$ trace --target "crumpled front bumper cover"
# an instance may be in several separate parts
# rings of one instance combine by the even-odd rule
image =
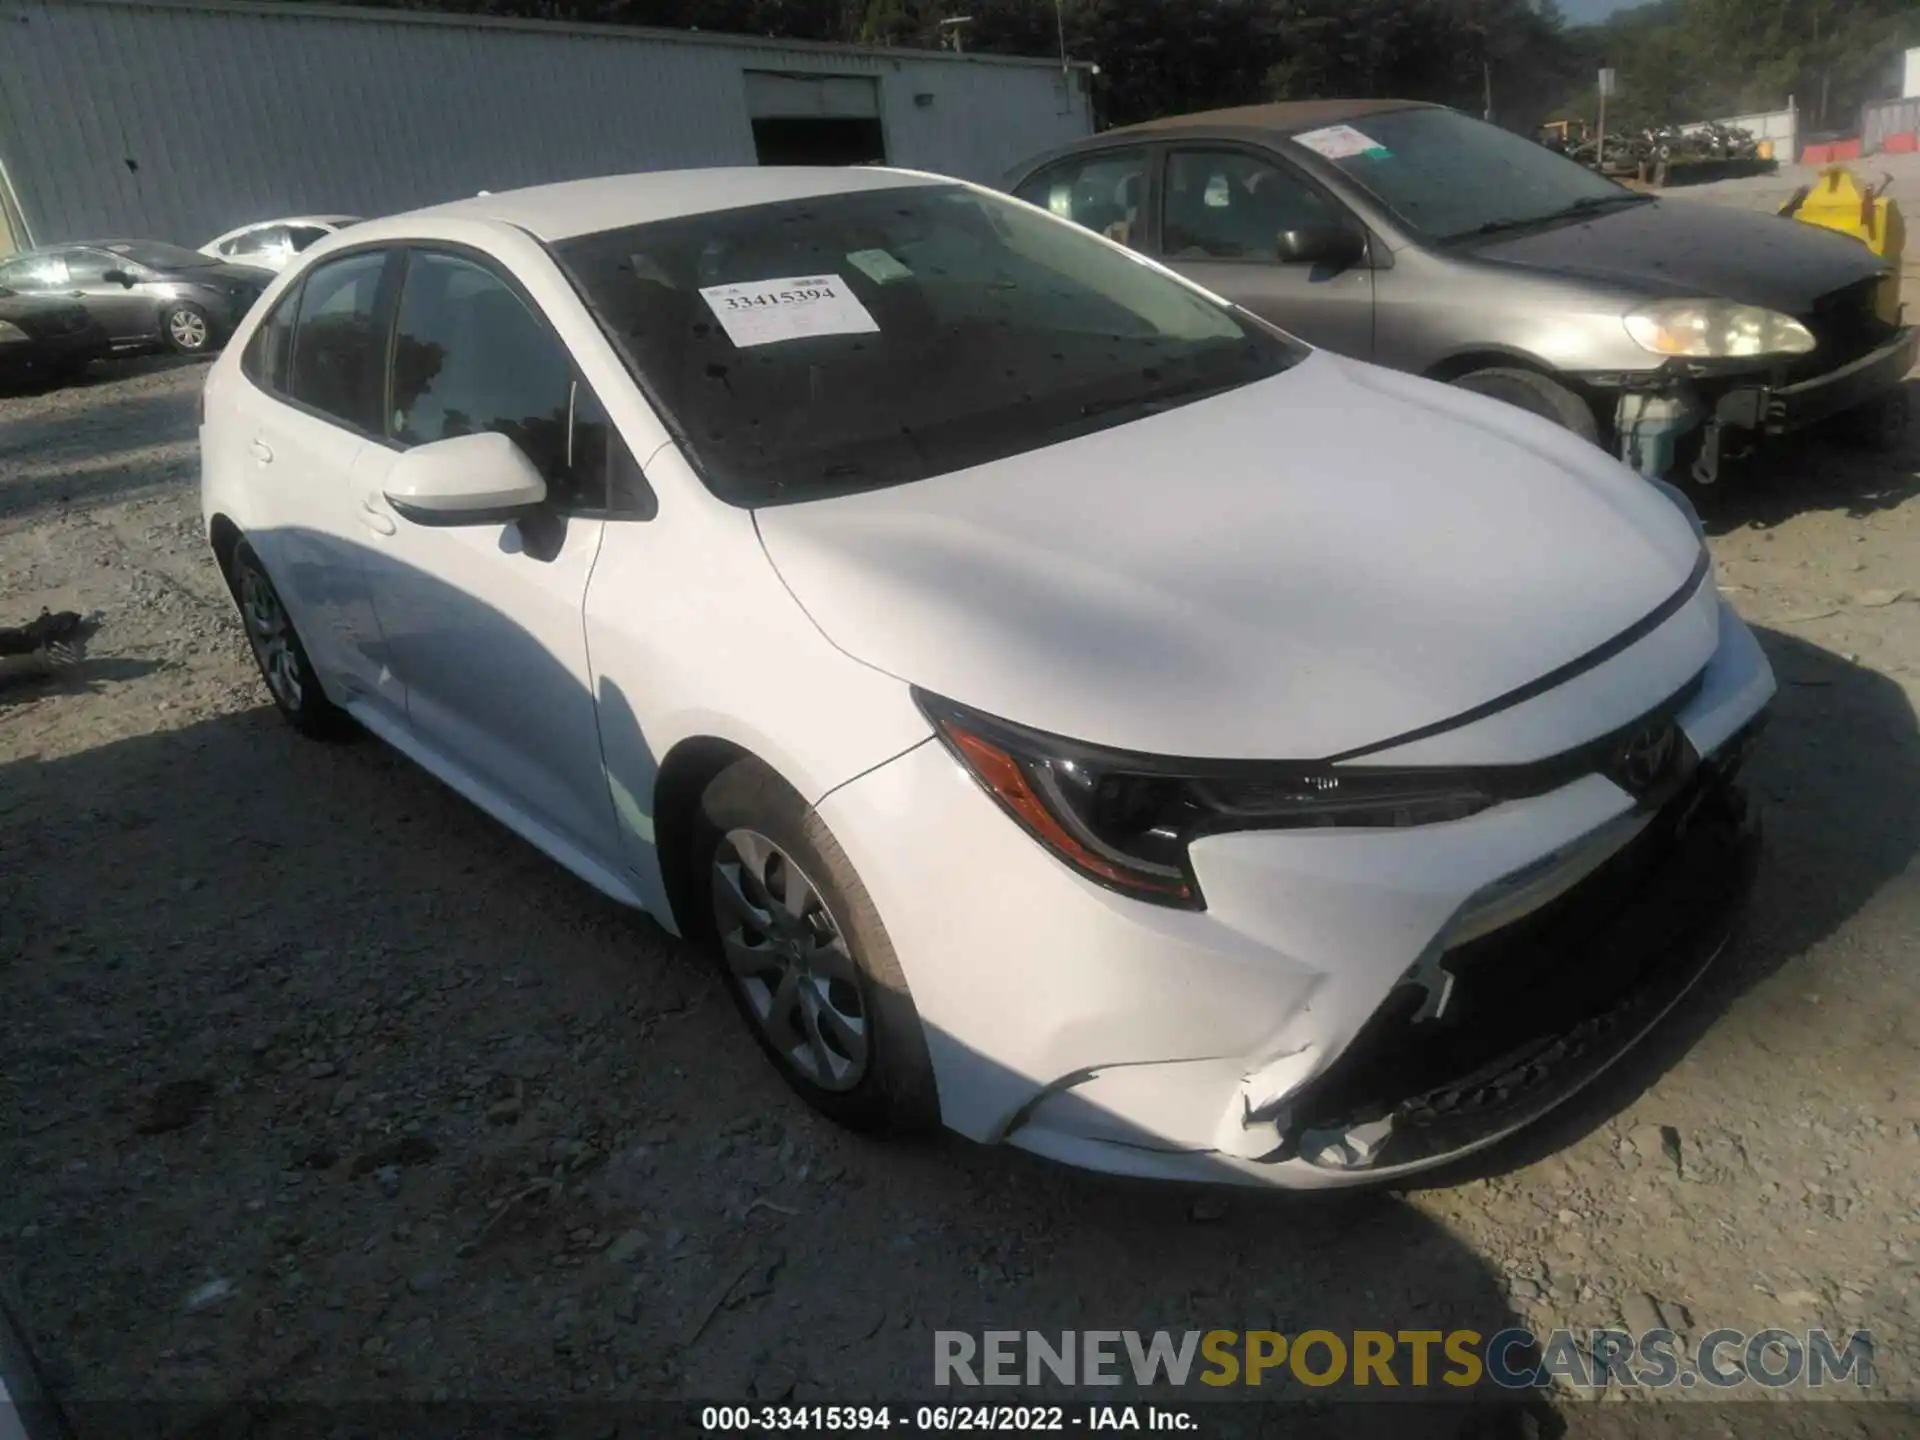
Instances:
[[[1920,327],[1907,327],[1886,344],[1844,366],[1796,383],[1776,386],[1748,385],[1726,391],[1715,400],[1713,414],[1722,423],[1774,435],[1796,432],[1865,405],[1898,389],[1920,358]]]
[[[1760,849],[1758,819],[1732,777],[1759,727],[1756,722],[1707,763],[1634,837],[1567,892],[1503,928],[1451,947],[1438,963],[1452,982],[1447,1011],[1430,1015],[1427,986],[1400,986],[1332,1066],[1291,1099],[1279,1160],[1294,1159],[1353,1174],[1421,1167],[1476,1149],[1536,1119],[1589,1082],[1626,1052],[1697,980],[1724,942],[1753,884]]]

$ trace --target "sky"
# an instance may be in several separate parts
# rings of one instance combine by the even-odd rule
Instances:
[[[1613,13],[1645,2],[1645,0],[1560,0],[1560,8],[1568,23],[1573,24],[1589,23],[1601,20]]]

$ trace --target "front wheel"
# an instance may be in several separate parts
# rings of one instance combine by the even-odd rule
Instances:
[[[825,824],[797,792],[756,759],[739,760],[712,781],[702,799],[693,849],[703,906],[695,928],[714,950],[729,992],[759,1045],[791,1087],[814,1108],[850,1129],[908,1134],[932,1127],[939,1117],[935,1086],[921,1022],[880,917],[852,865]]]
[[[327,697],[287,610],[256,554],[244,540],[237,545],[232,562],[233,587],[248,641],[276,707],[295,729],[314,738],[333,739],[346,737],[354,731],[350,717]]]
[[[173,302],[162,311],[162,333],[167,343],[175,352],[190,355],[204,354],[212,348],[213,326],[207,314],[197,306],[184,302]]]
[[[1475,371],[1459,377],[1452,382],[1457,387],[1498,399],[1548,419],[1595,445],[1599,444],[1599,426],[1592,409],[1584,399],[1560,383],[1535,371],[1506,367],[1495,367]]]

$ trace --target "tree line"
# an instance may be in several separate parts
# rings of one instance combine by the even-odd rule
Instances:
[[[1920,44],[1920,4],[1915,0],[1665,0],[1616,14],[1607,24],[1568,35],[1583,51],[1589,76],[1603,63],[1618,70],[1619,97],[1609,101],[1609,130],[1783,109],[1791,96],[1801,113],[1803,131],[1852,131],[1864,102],[1899,95],[1903,50]],[[1593,119],[1597,98],[1589,84],[1563,107],[1568,115]]]
[[[1610,104],[1609,128],[1669,123],[1782,106],[1793,93],[1813,128],[1847,125],[1862,101],[1890,92],[1901,49],[1920,44],[1920,4],[1913,0],[1664,0],[1620,13],[1601,27],[1568,27],[1554,0],[649,0],[368,0],[384,5],[915,48],[955,45],[974,52],[1065,57],[1100,67],[1092,91],[1100,124],[1117,125],[1178,112],[1276,100],[1384,95],[1436,101],[1527,131],[1552,113],[1593,117],[1595,72],[1604,64],[1617,69],[1621,96]]]

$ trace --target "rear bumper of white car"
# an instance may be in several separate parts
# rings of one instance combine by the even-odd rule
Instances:
[[[825,798],[820,811],[852,858],[885,921],[925,1025],[947,1124],[978,1141],[1004,1141],[1088,1168],[1160,1177],[1313,1187],[1369,1182],[1443,1163],[1518,1129],[1598,1075],[1680,997],[1720,947],[1751,881],[1758,831],[1730,778],[1774,685],[1760,648],[1731,611],[1722,611],[1718,649],[1677,720],[1701,761],[1681,790],[1649,806],[1598,773],[1457,822],[1402,830],[1282,831],[1212,835],[1190,852],[1208,908],[1195,912],[1152,906],[1085,882],[1016,828],[936,741],[924,745]]]

